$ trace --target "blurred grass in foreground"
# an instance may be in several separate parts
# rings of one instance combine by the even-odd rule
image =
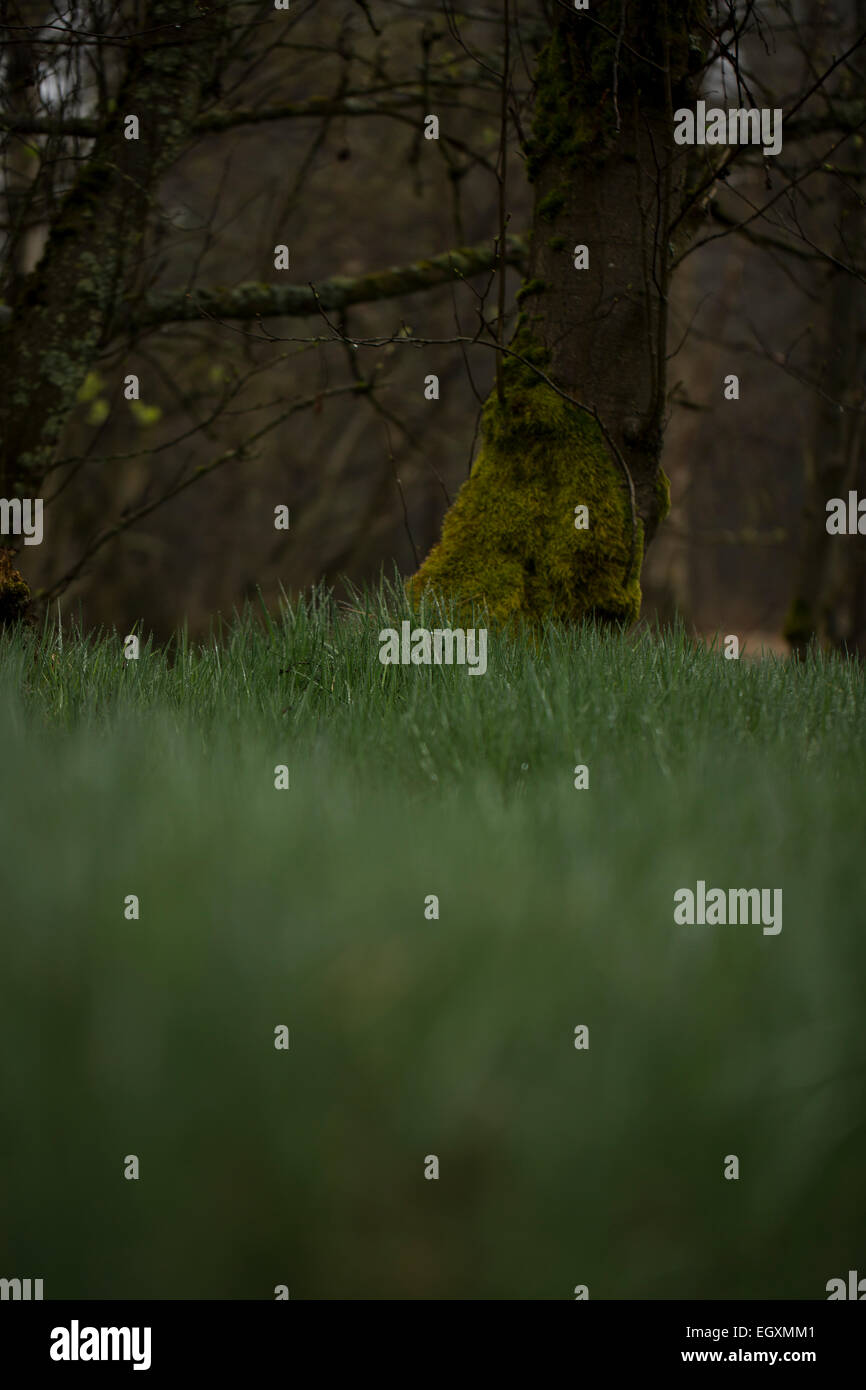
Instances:
[[[283,1283],[295,1298],[569,1298],[581,1282],[593,1298],[826,1298],[825,1283],[866,1260],[866,1035],[864,671],[855,663],[815,658],[801,664],[729,662],[674,633],[631,636],[550,628],[536,645],[490,632],[488,673],[379,665],[378,631],[410,615],[388,589],[341,613],[321,595],[266,620],[251,610],[202,649],[185,642],[124,662],[120,637],[0,636],[0,914],[2,918],[0,1276],[44,1277],[46,1297],[269,1297]],[[757,925],[676,927],[672,894],[701,878],[710,886],[783,888],[784,929],[772,938]],[[740,1181],[723,1180],[725,1155],[740,1156]],[[291,1051],[274,1051],[275,1025],[290,1027]],[[590,790],[573,790],[575,764],[589,765]],[[125,1155],[139,1155],[140,1181],[123,1180]],[[124,897],[140,896],[141,920],[124,920]],[[425,1155],[439,1156],[440,1181],[423,1179]],[[273,789],[278,763],[290,766],[291,790]],[[440,896],[440,920],[424,920],[426,895]],[[574,1050],[576,1025],[589,1025],[590,1050]]]

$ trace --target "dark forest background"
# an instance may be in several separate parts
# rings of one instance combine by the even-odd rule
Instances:
[[[207,318],[116,336],[87,377],[46,485],[46,542],[17,556],[30,587],[93,624],[128,626],[136,617],[161,637],[185,619],[195,634],[261,589],[267,603],[315,584],[371,581],[383,570],[411,573],[438,537],[443,514],[469,469],[479,409],[493,382],[494,355],[482,347],[392,345],[362,353],[365,372],[380,362],[376,400],[325,393],[350,379],[344,344],[291,341],[327,336],[320,317],[267,320],[268,344],[255,324]],[[672,511],[649,551],[643,577],[645,617],[681,615],[699,630],[758,634],[779,647],[810,539],[824,531],[813,482],[833,456],[852,487],[863,474],[864,331],[862,257],[862,56],[857,51],[798,113],[798,140],[788,137],[778,160],[743,159],[715,191],[703,224],[675,273],[668,343],[670,405],[663,463],[672,483]],[[498,186],[491,172],[500,139],[497,86],[485,66],[502,42],[502,7],[480,3],[466,14],[397,0],[309,4],[294,0],[288,14],[267,5],[240,6],[253,27],[232,54],[210,108],[253,110],[333,98],[334,112],[242,124],[196,135],[161,183],[140,258],[140,293],[257,281],[317,284],[337,274],[351,277],[496,239]],[[14,3],[2,5],[6,37],[4,114],[5,273],[20,278],[36,268],[54,208],[91,146],[84,137],[51,133],[51,123],[86,116],[98,99],[86,34],[64,38],[70,15],[46,5]],[[856,37],[863,5],[841,2],[733,7],[743,21],[739,60],[764,104],[790,106]],[[443,339],[472,329],[475,301],[492,277],[354,307],[338,323],[353,338],[400,333]],[[272,428],[245,458],[232,458],[104,545],[70,578],[94,538],[273,419],[286,397],[318,397],[314,405]],[[862,548],[856,538],[836,539],[828,634],[856,645],[865,637]],[[551,5],[512,3],[509,21],[523,48],[515,60],[515,85],[531,91],[531,34],[545,32]],[[532,197],[512,128],[507,203],[509,233],[527,233]],[[704,76],[706,99],[737,104],[729,67],[717,62]],[[425,112],[438,112],[445,140],[427,141],[421,135]],[[388,113],[352,115],[350,93],[375,92],[365,105]],[[291,531],[273,530],[277,504],[291,507]],[[141,402],[123,399],[126,374],[140,377]],[[290,247],[291,270],[275,272],[273,247]],[[735,371],[741,399],[724,400],[723,378]],[[424,400],[424,377],[439,375],[440,400]],[[521,273],[509,271],[509,323]],[[120,49],[98,54],[109,73]]]

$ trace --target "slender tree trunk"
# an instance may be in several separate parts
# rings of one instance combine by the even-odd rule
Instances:
[[[793,599],[783,629],[794,653],[802,656],[813,642],[824,648],[844,648],[866,652],[866,572],[862,539],[858,536],[827,534],[827,501],[841,497],[847,504],[849,489],[866,495],[866,432],[864,426],[862,381],[866,367],[862,328],[866,315],[866,298],[863,288],[842,271],[834,270],[832,287],[823,305],[824,327],[816,346],[822,393],[817,399],[812,434],[806,460],[806,498],[803,513],[803,532]]]
[[[25,139],[10,141],[5,153],[3,176],[3,199],[7,229],[4,251],[8,264],[8,283],[4,294],[7,299],[14,299],[19,283],[34,267],[41,251],[43,230],[35,225],[31,202],[35,169],[32,150]],[[0,99],[4,118],[9,119],[32,116],[35,110],[38,76],[34,45],[19,37],[16,42],[10,44]],[[45,17],[41,7],[29,7],[23,11],[0,0],[0,37],[12,26],[27,21],[35,24]]]
[[[839,648],[866,654],[866,553],[860,535],[829,535],[826,529],[828,500],[841,497],[847,504],[849,489],[866,496],[866,342],[866,293],[862,281],[839,267],[832,267],[821,294],[822,322],[814,355],[815,374],[820,380],[821,393],[817,395],[812,442],[806,458],[806,495],[803,516],[803,534],[793,597],[783,630],[795,654],[802,656],[813,642],[824,648]],[[837,178],[828,205],[836,230],[835,255],[843,266],[863,245],[866,227],[860,179],[866,171],[862,142],[851,141],[845,148],[844,164],[854,172],[845,179]],[[852,28],[861,33],[866,20],[866,0],[858,0]],[[840,40],[835,26],[829,32],[828,49]]]
[[[670,229],[681,209],[688,153],[673,142],[673,111],[691,100],[689,75],[701,60],[693,34],[703,7],[684,0],[649,5],[631,0],[601,0],[584,13],[558,8],[551,38],[537,63],[534,125],[525,155],[535,190],[529,275],[518,297],[522,311],[503,366],[502,400],[494,390],[484,409],[482,444],[471,474],[445,518],[441,540],[409,585],[415,597],[432,590],[466,603],[484,603],[493,617],[634,619],[639,612],[641,556],[667,509],[669,493],[659,462],[666,401],[665,351]]]

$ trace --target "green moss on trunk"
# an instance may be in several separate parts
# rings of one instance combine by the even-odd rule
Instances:
[[[660,466],[656,482],[656,493],[658,505],[657,525],[669,515],[671,508],[670,480],[664,470]]]
[[[23,620],[27,617],[30,599],[30,590],[25,580],[12,564],[12,552],[4,549],[0,548],[0,627]]]
[[[492,618],[502,621],[553,618],[571,622],[590,617],[629,622],[637,618],[640,606],[641,526],[636,555],[632,558],[632,518],[626,485],[593,417],[571,405],[516,359],[509,359],[504,370],[505,398],[501,405],[494,393],[484,406],[481,447],[471,474],[446,517],[441,540],[409,583],[409,594],[416,600],[429,591],[453,600],[462,612],[473,604],[485,607]],[[579,504],[588,507],[589,529],[575,529],[575,509]]]

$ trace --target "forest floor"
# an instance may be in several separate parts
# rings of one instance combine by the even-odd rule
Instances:
[[[0,635],[0,900],[3,930],[0,1209],[9,1272],[43,1276],[47,1297],[270,1298],[281,1283],[297,1298],[572,1298],[582,1284],[593,1298],[824,1298],[826,1282],[862,1265],[866,1243],[866,879],[866,673],[843,659],[730,661],[679,631],[631,634],[548,628],[536,642],[489,632],[488,668],[381,665],[379,632],[410,617],[392,591],[360,600],[350,622],[324,597],[266,616],[252,608],[205,643],[123,656],[123,634],[22,633]],[[768,889],[760,920],[686,923],[676,904],[706,902],[712,890]],[[132,1154],[140,1161],[139,1181],[123,1180]]]

